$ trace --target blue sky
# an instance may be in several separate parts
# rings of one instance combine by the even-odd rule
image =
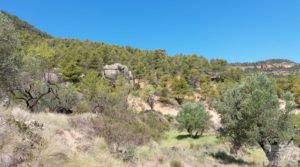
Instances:
[[[300,63],[300,0],[25,0],[0,0],[0,9],[15,15],[44,31],[57,37],[86,39],[113,44],[123,45],[146,49],[165,49],[169,55],[173,55],[177,53],[190,54],[195,53],[203,56],[209,59],[214,58],[222,58],[232,62],[241,62],[261,60],[273,58],[281,58],[290,59]]]

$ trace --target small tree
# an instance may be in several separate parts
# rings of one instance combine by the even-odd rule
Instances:
[[[56,86],[52,88],[52,90],[50,94],[42,98],[40,104],[41,108],[46,107],[51,110],[49,111],[54,111],[60,113],[70,114],[74,112],[80,104],[81,96],[81,95],[73,85],[69,84],[69,85],[62,84],[60,85],[56,85]]]
[[[152,86],[147,86],[141,90],[140,95],[143,100],[150,106],[151,111],[155,110],[154,109],[155,99],[154,100],[155,88]]]
[[[191,88],[190,86],[184,78],[176,78],[172,81],[171,86],[172,93],[176,101],[180,104],[182,104],[184,97],[185,96],[191,94]]]
[[[10,83],[8,88],[10,93],[11,93],[14,98],[22,101],[26,103],[27,108],[32,112],[36,111],[36,108],[41,99],[48,95],[52,92],[52,88],[51,85],[44,80],[44,73],[41,71],[44,71],[42,66],[41,65],[41,60],[39,60],[33,57],[29,56],[24,56],[23,60],[22,61],[22,66],[20,66],[20,71],[16,76],[13,82]]]
[[[63,78],[66,81],[68,81],[76,83],[80,81],[80,77],[82,73],[82,68],[79,66],[77,61],[71,60],[73,61],[69,62],[66,66],[64,66],[62,70]]]
[[[191,136],[197,137],[199,134],[201,137],[204,131],[204,130],[208,129],[209,126],[211,122],[210,121],[211,116],[210,115],[208,112],[206,112],[204,105],[200,103],[186,103],[182,105],[182,109],[181,109],[176,118],[177,122],[178,122],[178,126],[180,130],[185,129],[190,135]]]
[[[81,91],[84,95],[84,101],[88,106],[87,110],[93,112],[102,112],[110,109],[107,109],[113,107],[111,103],[111,98],[112,86],[109,80],[104,79],[106,78],[101,78],[97,72],[93,70],[90,70],[85,77],[83,77],[80,83],[80,89]]]
[[[237,151],[241,146],[246,144],[253,145],[258,144],[264,151],[269,161],[269,166],[278,166],[279,160],[279,153],[278,151],[280,143],[287,142],[292,138],[293,132],[293,123],[289,113],[292,109],[292,99],[290,94],[284,95],[286,102],[286,108],[281,110],[279,104],[279,100],[276,93],[276,89],[274,88],[272,83],[267,76],[261,74],[257,74],[248,78],[244,84],[228,90],[224,93],[222,101],[218,103],[217,108],[218,111],[221,115],[221,122],[223,126],[222,133],[221,134],[230,138],[233,144],[233,151]]]

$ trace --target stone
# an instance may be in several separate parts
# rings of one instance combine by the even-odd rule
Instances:
[[[116,64],[106,65],[104,66],[102,72],[102,76],[108,79],[110,79],[114,85],[116,81],[118,77],[119,76],[123,76],[127,79],[129,83],[133,85],[133,76],[131,72],[131,71],[128,70],[128,67],[119,63],[114,63]]]
[[[53,72],[48,72],[44,74],[44,81],[48,83],[49,84],[57,84],[62,82],[61,78],[55,73]]]

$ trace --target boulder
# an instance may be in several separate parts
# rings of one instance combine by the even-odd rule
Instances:
[[[102,72],[102,76],[106,78],[111,80],[113,83],[114,84],[118,77],[119,76],[123,76],[127,79],[130,84],[133,84],[133,77],[131,71],[128,70],[127,66],[118,63],[114,63],[116,64],[106,65],[104,66]]]
[[[44,81],[48,83],[49,84],[57,84],[62,82],[61,78],[58,76],[59,75],[53,72],[48,72],[44,74]]]

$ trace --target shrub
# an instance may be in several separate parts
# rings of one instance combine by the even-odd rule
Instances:
[[[205,111],[205,108],[203,104],[199,103],[186,103],[182,105],[182,109],[181,110],[177,116],[176,119],[178,123],[179,130],[186,129],[190,135],[191,136],[197,137],[199,133],[202,135],[204,131],[205,130],[209,128],[210,123],[210,119],[211,117],[208,112]],[[195,135],[194,133],[195,131]]]
[[[184,166],[181,161],[177,160],[172,160],[170,163],[170,167],[184,167]]]
[[[43,108],[47,107],[50,111],[54,111],[60,113],[64,113],[68,114],[72,113],[76,110],[80,103],[80,94],[74,86],[70,85],[64,86],[66,85],[61,85],[63,86],[57,86],[53,88],[51,94],[50,94],[42,99],[41,100],[40,107]]]
[[[293,116],[295,124],[296,132],[294,138],[294,142],[299,148],[300,146],[300,114]]]
[[[173,96],[179,104],[182,104],[183,100],[184,100],[184,96],[189,95],[191,94],[191,90],[192,90],[190,86],[184,78],[176,78],[172,81],[171,86],[172,94]]]
[[[140,96],[149,106],[151,110],[154,110],[155,99],[154,98],[155,90],[153,86],[147,86],[140,91]]]
[[[86,129],[91,136],[98,136],[104,138],[110,149],[112,153],[116,155],[120,158],[127,161],[131,161],[133,157],[135,148],[140,145],[145,144],[152,140],[158,140],[162,138],[165,131],[169,129],[168,121],[165,120],[163,116],[156,113],[151,112],[143,113],[135,113],[124,110],[125,111],[121,111],[111,110],[113,111],[100,113],[95,117],[91,117],[84,120],[72,119],[70,124],[76,128]]]

